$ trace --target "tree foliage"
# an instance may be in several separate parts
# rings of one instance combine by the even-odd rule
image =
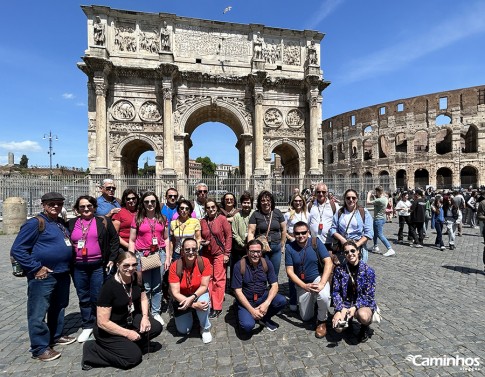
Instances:
[[[24,153],[21,157],[19,164],[20,167],[24,168],[28,168],[28,160],[29,160],[27,156]]]
[[[202,164],[202,175],[205,176],[212,176],[215,174],[216,168],[216,163],[212,162],[210,158],[206,156],[204,157],[197,157],[195,161]]]

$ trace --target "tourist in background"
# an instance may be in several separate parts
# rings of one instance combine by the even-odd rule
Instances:
[[[414,195],[414,199],[411,205],[410,211],[411,221],[412,227],[411,225],[410,232],[414,243],[414,247],[419,248],[423,248],[424,234],[424,227],[426,207],[426,203],[423,197],[423,191],[420,189],[416,189]]]
[[[265,254],[269,259],[273,265],[277,278],[278,278],[281,262],[281,257],[286,241],[286,222],[284,216],[279,209],[275,208],[275,203],[274,196],[268,191],[264,190],[258,195],[257,202],[257,209],[250,217],[248,229],[248,242],[261,236],[266,237],[270,248]]]
[[[232,230],[230,225],[225,216],[220,215],[219,207],[214,199],[207,199],[205,206],[206,216],[200,221],[201,225],[201,229],[203,250],[203,256],[208,258],[212,266],[212,279],[209,286],[212,308],[209,318],[217,318],[222,312],[226,281],[226,266],[229,261],[232,245]]]
[[[374,233],[373,240],[373,244],[372,251],[375,253],[379,253],[379,248],[377,244],[379,239],[383,243],[387,250],[388,251],[382,255],[387,257],[390,256],[395,255],[395,251],[392,249],[391,245],[385,236],[383,230],[384,225],[386,222],[386,209],[389,203],[389,199],[385,197],[383,189],[381,186],[377,186],[374,191],[369,191],[367,195],[367,204],[374,205],[373,233]]]
[[[120,246],[124,251],[128,251],[128,246],[132,222],[137,210],[138,206],[139,196],[134,189],[129,188],[123,191],[121,202],[121,210],[117,213],[112,216],[112,221],[115,228],[119,235],[119,240]]]
[[[78,337],[78,342],[86,342],[92,333],[96,317],[97,299],[106,275],[111,269],[119,254],[119,237],[110,219],[102,216],[95,216],[97,201],[93,196],[79,196],[73,207],[80,216],[69,220],[69,229],[75,257],[72,271],[72,275],[79,301],[83,331]]]
[[[398,235],[398,243],[404,242],[403,233],[404,229],[404,225],[407,224],[408,228],[408,234],[412,226],[410,219],[410,213],[411,203],[408,199],[408,192],[402,192],[400,196],[400,200],[396,203],[395,210],[398,215],[399,226]]]
[[[134,252],[136,251],[142,273],[145,290],[151,304],[151,315],[164,326],[164,322],[160,314],[162,297],[161,289],[164,272],[169,269],[171,256],[166,219],[161,213],[160,201],[154,192],[148,191],[143,194],[140,200],[137,214],[134,219],[131,226],[129,245],[129,251]],[[160,258],[161,267],[145,270],[141,256],[149,257],[154,254]]]
[[[431,225],[436,231],[437,237],[436,235],[435,245],[442,250],[445,250],[443,239],[443,229],[445,220],[443,206],[443,201],[440,196],[436,196],[434,201],[431,207],[432,214]]]
[[[455,250],[455,233],[457,228],[457,224],[462,221],[462,214],[460,210],[453,200],[450,195],[446,195],[443,199],[443,209],[445,222],[448,232],[449,246],[450,250]]]

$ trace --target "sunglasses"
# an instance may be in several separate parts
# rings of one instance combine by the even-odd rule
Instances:
[[[156,200],[144,200],[144,204],[155,204],[156,202]]]
[[[358,251],[355,249],[349,249],[351,250],[346,250],[345,249],[344,254],[347,255],[350,253],[354,254],[355,253]]]
[[[179,210],[182,211],[188,211],[186,212],[190,211],[190,208],[186,206],[182,206],[184,207],[179,207]]]
[[[184,252],[189,254],[193,254],[197,253],[197,248],[184,248]]]
[[[105,187],[105,190],[114,191],[116,190],[116,187],[110,186],[109,187]]]
[[[349,200],[356,201],[357,199],[357,197],[351,196],[350,198],[349,196],[344,199]]]
[[[46,205],[50,207],[54,207],[56,206],[61,207],[63,206],[64,202],[47,202]]]
[[[176,199],[178,196],[179,195],[167,195],[168,198]]]
[[[293,233],[295,237],[296,236],[300,236],[305,235],[309,232],[307,231],[303,231],[301,232],[295,232]]]
[[[328,192],[326,191],[316,191],[317,194],[325,194]]]
[[[234,199],[232,198],[226,198],[225,201],[234,201]]]
[[[127,196],[126,201],[135,201],[138,199],[135,197],[128,197]]]
[[[295,200],[293,202],[297,203],[301,203],[304,201],[300,200]]]
[[[87,205],[81,205],[80,204],[79,209],[83,210],[84,209],[92,209],[93,207],[93,205],[91,204]]]
[[[135,264],[122,264],[121,267],[126,270],[126,269],[131,268],[129,267],[136,268],[138,265],[138,263],[133,263]]]
[[[198,190],[199,195],[200,194],[202,193],[206,193],[209,191],[207,190]]]
[[[206,210],[212,209],[210,210],[216,209],[218,208],[214,205],[215,206],[208,206],[207,205]]]

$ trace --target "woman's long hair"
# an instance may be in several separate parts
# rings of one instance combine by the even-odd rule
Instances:
[[[136,221],[137,231],[142,223],[146,217],[147,213],[144,203],[144,199],[149,196],[154,196],[156,201],[155,210],[155,215],[156,221],[165,226],[166,222],[165,216],[161,214],[161,208],[159,200],[157,195],[153,192],[147,190],[142,196],[139,201],[138,210],[136,217]]]
[[[292,221],[296,213],[295,209],[294,204],[295,199],[299,197],[302,201],[302,208],[301,210],[304,214],[306,219],[308,217],[307,212],[307,206],[305,198],[301,195],[300,194],[296,194],[292,196],[290,203],[290,215],[289,217]]]

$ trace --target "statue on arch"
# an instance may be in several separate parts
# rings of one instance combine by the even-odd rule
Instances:
[[[170,33],[168,29],[166,21],[164,21],[163,24],[160,35],[161,39],[161,50],[164,51],[170,51]]]
[[[101,23],[101,20],[99,16],[96,16],[94,24],[94,42],[96,46],[103,46],[105,42],[105,25]]]

